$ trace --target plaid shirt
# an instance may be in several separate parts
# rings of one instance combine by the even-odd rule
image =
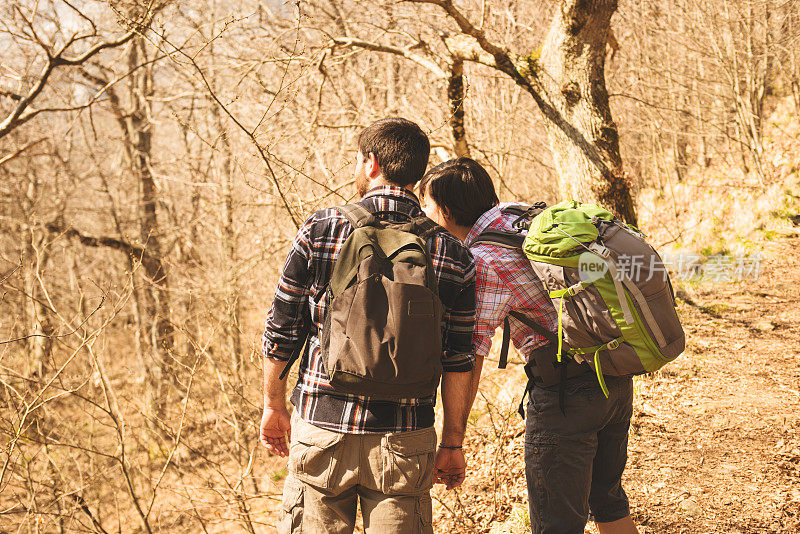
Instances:
[[[322,330],[327,304],[325,296],[337,254],[353,230],[352,225],[336,210],[331,208],[315,212],[297,233],[287,258],[266,323],[262,348],[264,356],[285,362],[302,341],[299,334],[310,316],[309,348],[301,360],[298,381],[290,400],[305,421],[323,428],[342,433],[384,433],[414,430],[433,426],[435,396],[394,401],[380,400],[337,392],[330,385],[322,363],[319,336]],[[438,282],[439,297],[444,307],[442,330],[443,372],[468,372],[474,368],[473,334],[475,319],[475,272],[472,256],[459,240],[445,231],[429,236],[427,243]],[[423,214],[418,199],[408,191],[399,187],[381,186],[370,191],[360,202],[370,212],[400,212],[415,217]],[[401,218],[389,214],[387,218],[397,220]]]
[[[476,311],[475,354],[485,356],[490,352],[493,334],[512,310],[522,313],[554,332],[557,328],[557,314],[544,286],[535,273],[523,252],[505,247],[486,243],[472,244],[479,234],[488,229],[515,231],[512,225],[516,215],[501,213],[501,209],[508,204],[502,204],[487,211],[477,220],[465,240],[465,245],[470,248],[475,260],[476,276],[477,307]],[[546,342],[544,338],[513,317],[509,317],[512,343],[525,356]]]

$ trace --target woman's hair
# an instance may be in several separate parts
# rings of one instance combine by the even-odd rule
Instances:
[[[431,198],[458,226],[471,227],[481,215],[499,203],[493,183],[486,170],[477,162],[469,158],[462,157],[444,162],[434,167],[425,174],[420,182],[419,188],[421,196]]]

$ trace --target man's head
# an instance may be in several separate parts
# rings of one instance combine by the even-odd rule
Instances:
[[[469,158],[458,158],[441,163],[427,172],[420,182],[420,193],[426,213],[429,217],[446,228],[454,234],[463,237],[464,229],[469,230],[481,215],[499,203],[492,181],[485,169],[477,162]]]
[[[427,136],[416,123],[402,118],[386,118],[375,122],[362,131],[358,139],[358,153],[355,174],[357,190],[360,196],[366,194],[371,181],[382,178],[390,184],[405,187],[415,184],[421,179],[427,166],[430,152],[430,144]]]

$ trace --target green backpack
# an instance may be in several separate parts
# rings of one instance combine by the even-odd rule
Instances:
[[[337,255],[326,295],[328,305],[321,337],[322,358],[329,382],[336,391],[382,399],[421,398],[435,395],[442,372],[442,322],[443,306],[438,296],[437,281],[425,239],[444,229],[423,215],[400,223],[382,221],[358,203],[335,208],[350,221],[354,229]]]
[[[577,361],[584,361],[594,369],[604,394],[609,395],[602,375],[629,376],[656,371],[682,353],[685,347],[685,335],[676,311],[673,289],[660,255],[644,240],[641,233],[618,220],[608,211],[595,205],[566,201],[546,209],[532,220],[523,245],[523,249],[533,268],[548,290],[558,313],[558,362],[565,353]]]
[[[475,240],[523,250],[536,274],[543,283],[558,313],[558,333],[554,335],[522,314],[513,315],[556,345],[554,364],[563,371],[562,380],[568,376],[567,356],[578,363],[585,362],[593,369],[604,394],[609,396],[603,375],[628,376],[655,371],[681,354],[685,347],[685,336],[675,309],[674,293],[661,258],[638,231],[626,225],[600,206],[568,201],[546,208],[543,202],[529,207],[510,207],[505,210],[518,215],[516,233],[487,230]],[[506,319],[500,359],[502,367],[507,357],[509,338]],[[540,359],[534,363],[543,372],[553,373]]]

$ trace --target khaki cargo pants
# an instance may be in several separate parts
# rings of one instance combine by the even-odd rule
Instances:
[[[289,456],[289,473],[285,482],[282,505],[282,517],[277,525],[279,534],[353,533],[355,525],[357,504],[360,500],[365,532],[369,534],[432,534],[432,504],[430,494],[433,480],[436,433],[434,428],[387,434],[341,434],[316,427],[302,420],[294,412],[292,418],[292,437]]]

